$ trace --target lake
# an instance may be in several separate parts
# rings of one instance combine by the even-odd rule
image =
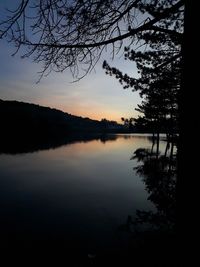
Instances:
[[[69,253],[80,252],[85,255],[96,254],[100,251],[110,251],[121,248],[126,247],[129,239],[128,233],[120,230],[121,225],[125,224],[129,215],[133,217],[137,210],[155,210],[154,204],[148,200],[148,195],[141,177],[133,169],[139,164],[136,159],[131,160],[134,151],[139,148],[151,148],[150,135],[128,134],[126,135],[108,135],[104,138],[93,138],[70,142],[53,148],[44,149],[23,153],[10,153],[1,152],[0,157],[0,209],[1,225],[0,229],[1,241],[1,249],[28,249],[49,247],[52,252],[56,248]],[[161,140],[160,149],[164,150],[165,142]]]

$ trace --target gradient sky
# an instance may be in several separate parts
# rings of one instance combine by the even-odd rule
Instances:
[[[102,63],[105,58],[111,65],[116,67],[132,76],[137,77],[137,71],[133,63],[124,60],[122,54],[117,56],[112,62],[110,53],[105,53],[96,66],[94,71],[78,82],[72,83],[73,79],[69,70],[62,73],[51,73],[48,77],[44,77],[38,84],[36,83],[39,77],[37,72],[41,71],[41,65],[32,62],[32,58],[26,59],[20,59],[20,53],[12,57],[11,55],[15,50],[14,45],[6,42],[5,40],[0,40],[0,99],[7,100],[15,100],[32,103],[59,109],[72,114],[99,120],[104,118],[121,122],[121,117],[137,117],[138,113],[134,110],[141,101],[139,94],[128,89],[124,90],[118,81],[113,77],[108,76],[102,68]],[[8,6],[12,1],[1,1],[0,2],[1,15],[6,2]]]

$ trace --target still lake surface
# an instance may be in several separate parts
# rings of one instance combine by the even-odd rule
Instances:
[[[58,243],[67,248],[84,251],[86,253],[95,253],[99,250],[107,250],[126,245],[127,239],[126,234],[119,230],[121,225],[126,223],[128,215],[134,216],[136,210],[155,210],[153,203],[148,200],[148,195],[141,177],[137,175],[134,169],[139,163],[135,160],[130,160],[135,150],[139,148],[151,148],[151,141],[148,135],[126,134],[128,135],[110,135],[106,139],[98,138],[85,141],[79,141],[63,145],[56,148],[39,150],[31,153],[18,153],[14,154],[0,153],[0,222],[1,248],[8,248],[19,243],[27,247],[36,244],[54,246]],[[165,142],[161,141],[160,150],[164,149]]]

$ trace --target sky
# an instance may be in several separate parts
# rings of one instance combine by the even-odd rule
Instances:
[[[71,114],[98,120],[105,118],[109,120],[114,120],[120,123],[122,117],[128,118],[138,116],[138,112],[134,110],[141,101],[138,93],[128,89],[124,90],[122,86],[115,78],[105,74],[105,70],[102,69],[103,60],[106,59],[110,65],[118,68],[122,71],[134,77],[137,77],[137,70],[132,62],[128,62],[123,59],[122,53],[112,61],[110,53],[104,53],[102,57],[92,72],[78,82],[72,83],[73,79],[69,70],[62,73],[52,73],[45,77],[38,83],[39,76],[38,72],[42,69],[40,64],[34,63],[32,58],[21,59],[21,53],[11,57],[15,50],[14,45],[3,40],[0,40],[0,99],[7,100],[14,100],[37,104],[58,109]],[[9,1],[0,0],[0,4],[1,14],[3,6],[13,4]]]

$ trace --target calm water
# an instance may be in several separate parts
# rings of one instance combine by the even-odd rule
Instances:
[[[0,211],[1,225],[0,229],[1,241],[1,247],[8,248],[18,245],[30,247],[34,244],[47,245],[54,247],[60,244],[65,248],[84,251],[84,253],[95,253],[99,250],[107,250],[126,245],[127,239],[126,234],[119,230],[120,226],[126,222],[128,215],[134,216],[137,209],[144,210],[154,210],[154,204],[147,200],[148,196],[141,178],[137,175],[133,169],[139,163],[130,159],[136,149],[151,147],[151,143],[147,135],[118,135],[110,136],[110,140],[96,139],[85,142],[79,141],[52,149],[38,151],[29,153],[13,154],[0,153]],[[164,143],[160,143],[160,148],[164,147]]]

